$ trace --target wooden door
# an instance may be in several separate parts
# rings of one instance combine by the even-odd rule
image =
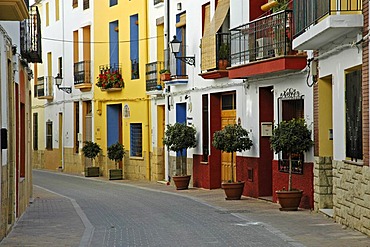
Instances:
[[[230,170],[231,164],[231,155],[230,153],[222,152],[221,155],[221,179],[222,181],[226,181],[231,180],[231,168]],[[221,128],[223,128],[228,125],[231,124],[235,124],[236,122],[236,110],[222,110],[221,113]],[[233,170],[234,178],[234,182],[236,179],[236,153],[234,153],[234,159],[233,157],[234,162],[233,166],[234,172]]]

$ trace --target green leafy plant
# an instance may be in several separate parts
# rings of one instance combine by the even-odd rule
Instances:
[[[230,49],[228,43],[224,42],[220,45],[219,52],[219,59],[222,60],[228,60],[229,58],[230,53]]]
[[[102,73],[96,78],[98,79],[96,85],[98,87],[103,88],[101,89],[118,88],[123,88],[124,86],[124,82],[121,74],[118,70],[114,70],[109,69],[102,71]]]
[[[171,74],[171,72],[167,69],[163,69],[159,71],[159,74]]]
[[[108,156],[109,159],[114,161],[115,163],[116,169],[118,169],[118,164],[123,158],[125,154],[125,152],[124,145],[118,142],[114,144],[113,144],[107,148]]]
[[[222,130],[216,131],[213,136],[212,144],[215,148],[224,152],[231,153],[231,181],[229,182],[234,182],[233,167],[233,156],[234,152],[239,152],[243,151],[248,150],[252,147],[253,143],[249,136],[249,132],[240,125],[238,123],[233,125],[229,125],[225,126]]]
[[[167,128],[165,132],[165,136],[163,140],[164,145],[165,145],[171,150],[176,152],[180,152],[181,158],[181,175],[186,175],[186,163],[184,167],[183,157],[187,148],[195,148],[197,143],[196,138],[196,130],[194,126],[188,126],[184,123],[176,123],[173,125],[167,125]]]
[[[275,0],[278,2],[277,6],[273,7],[272,10],[273,13],[279,12],[279,11],[288,9],[289,5],[289,1],[287,0]]]
[[[96,143],[91,141],[85,141],[83,146],[82,151],[85,157],[90,158],[92,160],[94,160],[102,150],[99,145],[99,144]]]
[[[289,171],[288,190],[291,191],[292,189],[292,154],[297,153],[301,153],[305,151],[308,151],[313,144],[311,137],[311,132],[303,118],[300,118],[287,121],[282,121],[273,129],[273,133],[270,139],[271,147],[276,153],[282,152],[286,152],[288,156],[289,162]]]

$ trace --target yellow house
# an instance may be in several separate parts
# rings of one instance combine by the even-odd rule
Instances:
[[[94,87],[94,140],[102,147],[103,153],[95,164],[100,166],[103,176],[108,176],[108,171],[115,168],[114,162],[109,160],[107,156],[107,147],[117,142],[123,143],[126,152],[124,160],[119,164],[119,168],[123,169],[123,176],[128,179],[150,179],[150,119],[150,102],[146,92],[146,76],[145,71],[148,58],[147,1],[124,1],[111,0],[107,1],[95,1],[94,25],[94,33],[95,46],[94,51],[94,71],[95,76]]]

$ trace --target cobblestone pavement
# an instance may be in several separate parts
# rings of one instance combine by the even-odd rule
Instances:
[[[35,186],[35,199],[8,237],[1,242],[0,246],[331,246],[335,247],[348,246],[370,246],[370,238],[358,232],[345,228],[324,215],[306,210],[295,212],[281,212],[278,205],[267,201],[244,197],[239,201],[224,201],[224,193],[221,189],[211,190],[192,188],[182,191],[175,190],[174,186],[152,182],[123,180],[119,181],[108,181],[104,178],[86,178],[48,172],[34,171],[34,183],[58,193],[56,194]]]

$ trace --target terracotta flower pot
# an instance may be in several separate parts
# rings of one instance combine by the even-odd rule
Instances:
[[[239,182],[226,182],[221,184],[222,190],[223,188],[226,196],[225,200],[240,200],[243,192],[245,182],[243,181]]]
[[[163,81],[167,81],[171,80],[171,74],[167,73],[162,73],[164,74],[160,74],[160,79]]]
[[[291,191],[276,191],[277,196],[279,203],[281,206],[280,211],[297,211],[300,203],[303,191],[301,190],[295,190]]]
[[[184,190],[188,189],[188,186],[190,181],[191,175],[187,175],[183,176],[173,176],[173,180],[175,184],[177,190]]]

